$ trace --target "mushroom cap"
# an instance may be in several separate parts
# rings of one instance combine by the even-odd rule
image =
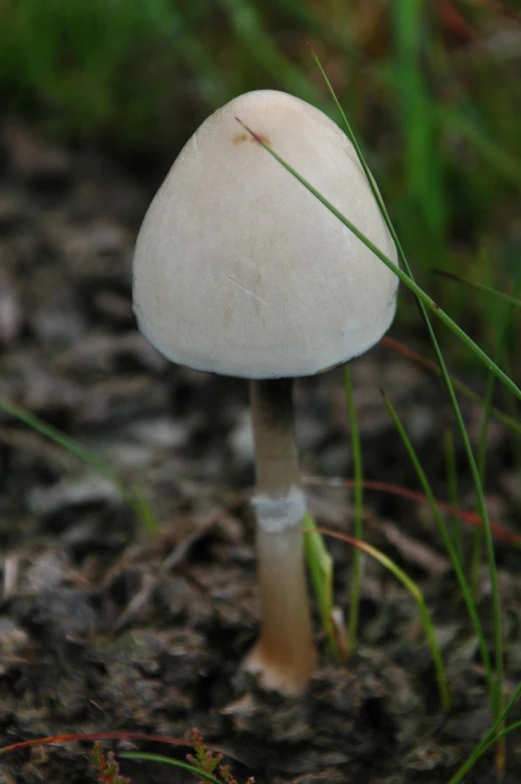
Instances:
[[[342,223],[237,123],[236,117],[250,127],[342,213],[386,255],[397,264],[397,251],[349,138],[324,114],[300,99],[278,91],[264,90],[240,95],[210,116],[185,145],[151,204],[140,230],[135,251],[133,286],[134,307],[140,330],[161,353],[174,362],[203,371],[254,379],[310,375],[366,352],[386,331],[394,318],[398,278]]]

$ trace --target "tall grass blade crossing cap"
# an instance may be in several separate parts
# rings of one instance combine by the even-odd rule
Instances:
[[[324,196],[390,259],[397,263],[397,251],[350,140],[326,115],[300,99],[278,91],[263,90],[240,95],[210,116],[186,143],[153,201],[139,233],[134,260],[134,307],[140,328],[154,346],[171,361],[204,371],[253,379],[308,376],[364,353],[388,330],[395,313],[398,278],[280,164],[235,120],[239,118]]]

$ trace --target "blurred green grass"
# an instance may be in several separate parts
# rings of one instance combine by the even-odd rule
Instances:
[[[521,261],[521,229],[518,216],[521,185],[521,134],[518,108],[521,104],[521,22],[501,14],[498,8],[466,1],[417,0],[391,4],[373,0],[66,0],[0,0],[0,93],[8,113],[25,116],[47,134],[66,141],[93,140],[127,154],[150,149],[170,160],[206,114],[242,91],[264,87],[286,89],[336,116],[306,45],[314,46],[358,135],[408,253],[423,282],[454,318],[472,324],[474,336],[490,349],[496,337],[499,304],[430,276],[431,267],[439,267],[510,292]],[[405,325],[417,319],[413,307],[404,311]],[[511,334],[521,325],[515,316]]]

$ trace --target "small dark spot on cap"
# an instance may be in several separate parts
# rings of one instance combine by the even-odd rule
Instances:
[[[233,139],[233,143],[236,145],[244,143],[249,141],[255,143],[263,142],[270,145],[270,141],[267,136],[259,134],[254,136],[248,133],[245,132],[234,135]]]

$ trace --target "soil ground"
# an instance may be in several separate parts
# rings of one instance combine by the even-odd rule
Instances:
[[[262,691],[239,667],[256,637],[259,619],[252,523],[247,501],[253,473],[246,384],[171,366],[136,332],[130,297],[131,257],[136,232],[159,176],[147,174],[142,165],[118,166],[96,151],[52,148],[15,122],[0,127],[0,395],[20,404],[104,456],[124,477],[138,479],[156,508],[162,530],[146,533],[116,489],[60,447],[5,414],[0,415],[0,746],[44,735],[126,730],[187,738],[197,726],[207,742],[224,749],[240,781],[254,774],[256,782],[391,784],[413,783],[444,784],[492,724],[483,669],[466,612],[435,527],[425,508],[389,495],[367,492],[367,539],[393,557],[421,587],[430,608],[447,667],[453,706],[448,715],[440,709],[433,669],[412,597],[373,561],[365,559],[359,648],[346,665],[329,660],[314,612],[322,663],[304,698],[288,700]],[[417,489],[414,473],[382,404],[379,389],[383,387],[404,419],[439,497],[447,497],[441,431],[451,417],[439,382],[380,346],[352,364],[367,476]],[[298,437],[306,476],[339,477],[352,475],[342,372],[337,370],[297,384]],[[0,760],[1,784],[96,782],[90,744],[55,744],[9,755]],[[511,694],[521,674],[521,559],[512,545],[498,545],[506,651],[506,694]],[[503,428],[493,423],[490,435],[490,505],[494,520],[514,524],[521,494]],[[351,532],[351,491],[309,483],[310,507],[320,524]],[[168,766],[124,761],[121,769],[136,784],[192,780]],[[348,611],[351,551],[339,541],[329,542],[335,561],[335,596],[340,609]],[[521,781],[521,742],[515,734],[509,738],[505,784]],[[478,607],[490,640],[490,585],[484,570]],[[477,784],[496,780],[490,755],[466,779]],[[473,502],[462,457],[460,461],[462,506]],[[463,404],[471,432],[477,434],[480,411],[472,404]],[[159,744],[139,743],[141,750],[186,755]],[[394,334],[411,343],[415,336]],[[113,743],[115,751],[131,745]]]

